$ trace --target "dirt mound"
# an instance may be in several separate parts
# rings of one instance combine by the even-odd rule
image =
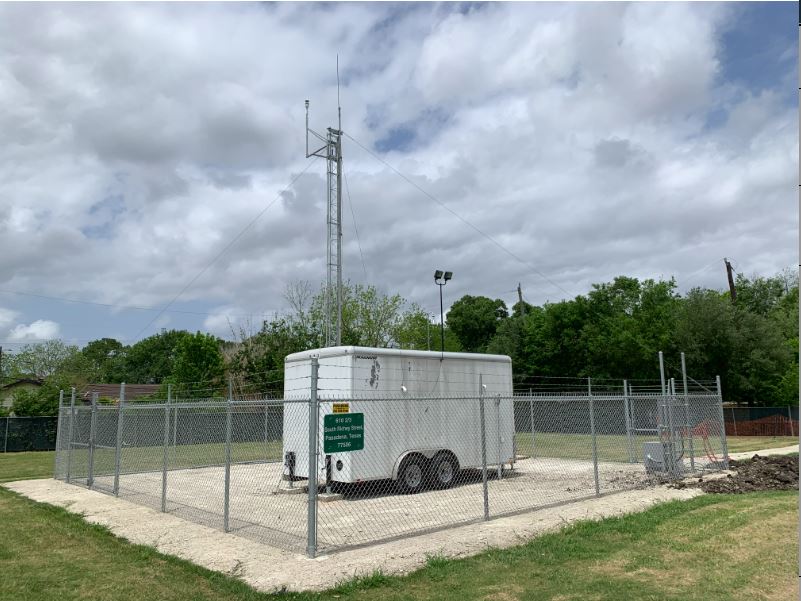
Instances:
[[[747,492],[769,490],[789,490],[798,488],[799,468],[799,456],[787,456],[777,455],[763,457],[755,454],[751,459],[739,460],[730,460],[730,468],[737,472],[724,478],[708,480],[699,479],[697,483],[686,485],[700,488],[706,493],[729,493],[738,494]]]

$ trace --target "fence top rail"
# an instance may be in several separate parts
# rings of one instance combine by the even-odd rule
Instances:
[[[514,396],[524,398],[559,398],[563,397],[580,398],[586,398],[590,397],[599,398],[622,398],[625,396],[622,391],[607,391],[601,390],[597,391],[593,390],[591,394],[587,392],[565,391],[534,392],[528,393],[515,392]]]
[[[59,417],[58,415],[38,416],[22,416],[11,415],[7,416],[2,416],[2,419],[14,420],[37,419],[54,419]]]
[[[234,399],[230,402],[224,400],[171,403],[162,402],[154,403],[124,403],[123,407],[127,411],[149,411],[163,410],[167,408],[179,410],[196,409],[224,409],[229,405],[240,408],[247,407],[260,408],[281,406],[291,404],[307,404],[309,399],[267,399],[259,401]],[[98,412],[116,412],[120,409],[118,404],[105,404],[95,406]],[[92,409],[91,405],[75,406],[75,412],[90,412]],[[62,409],[67,413],[71,410],[69,406]]]
[[[402,393],[386,393],[334,394],[322,390],[317,397],[319,403],[356,402],[362,403],[377,402],[426,402],[477,401],[482,398],[488,401],[500,399],[522,402],[546,403],[550,402],[567,403],[587,402],[591,399],[596,402],[612,401],[621,402],[626,398],[632,401],[646,401],[653,402],[663,399],[679,404],[696,401],[715,401],[720,398],[716,393],[660,394],[647,394],[637,393],[625,395],[621,392],[614,393],[601,391],[593,394],[569,392],[556,393],[508,394],[487,392],[483,395],[476,394],[472,395],[461,394],[445,395],[414,395]],[[309,398],[270,398],[258,400],[232,398],[230,402],[226,399],[172,402],[124,403],[125,411],[162,411],[167,408],[184,411],[195,409],[224,409],[230,406],[238,410],[250,408],[256,410],[268,407],[278,407],[295,404],[309,404]],[[96,410],[103,413],[118,412],[120,407],[117,403],[96,405]],[[73,408],[78,414],[92,411],[92,405],[81,405]],[[9,419],[53,419],[59,416],[21,417],[9,416]],[[73,409],[65,405],[61,411],[68,413]]]

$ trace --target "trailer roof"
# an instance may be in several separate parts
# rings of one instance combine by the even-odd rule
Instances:
[[[314,349],[290,354],[285,359],[285,363],[307,360],[315,356],[319,358],[358,354],[382,356],[411,357],[433,359],[440,359],[478,361],[511,363],[511,357],[504,355],[497,355],[473,353],[464,353],[415,350],[350,346],[339,346]]]

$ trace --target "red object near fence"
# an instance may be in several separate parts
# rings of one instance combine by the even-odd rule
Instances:
[[[731,422],[727,421],[725,427],[727,436],[797,436],[799,432],[799,421],[791,419],[784,415],[777,414],[753,420]]]

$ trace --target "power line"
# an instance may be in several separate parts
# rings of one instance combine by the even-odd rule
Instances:
[[[111,308],[126,310],[149,311],[159,311],[159,307],[150,307],[97,302],[71,298],[54,296],[27,292],[0,289],[0,293],[17,295],[69,303],[81,304]],[[219,313],[213,313],[196,311],[172,309],[168,309],[163,312],[203,316],[220,316],[222,315],[230,317],[252,317],[255,315],[267,315],[265,313],[257,314]]]
[[[388,168],[427,197],[435,202],[495,245],[504,252],[536,273],[546,281],[569,297],[576,296],[555,282],[529,262],[523,259],[513,252],[504,246],[494,238],[452,209],[443,202],[423,188],[407,176],[346,132],[343,132],[343,134],[378,161]],[[708,269],[718,261],[716,261],[691,274],[685,281]]]
[[[88,339],[82,339],[70,338],[66,340],[62,338],[27,338],[29,339],[14,341],[0,341],[0,344],[7,345],[25,345],[34,343],[51,342],[56,341],[63,342],[68,345],[72,342],[89,342],[97,339],[96,338]],[[127,341],[127,339],[116,339],[121,342]]]
[[[352,201],[349,189],[348,179],[346,174],[343,169],[343,173],[345,181],[349,207],[353,218],[354,230],[356,237],[358,247],[365,278],[367,281],[367,272],[357,227]]]
[[[684,279],[683,283],[686,285],[687,282],[698,275],[714,266],[718,265],[721,258],[716,258],[714,261],[703,267],[693,272],[688,276]]]
[[[308,161],[306,166],[279,192],[273,200],[242,228],[238,234],[209,262],[175,295],[143,328],[139,330],[133,338],[137,338],[151,326],[185,292],[218,260],[251,228],[259,218],[271,208],[281,197],[311,166],[312,162]]]
[[[346,132],[342,133],[361,148],[427,197],[438,204],[471,228],[491,242],[504,252],[536,273],[546,281],[569,297],[574,296],[530,263],[526,261],[504,246],[499,242],[455,211],[386,161],[366,147]]]

